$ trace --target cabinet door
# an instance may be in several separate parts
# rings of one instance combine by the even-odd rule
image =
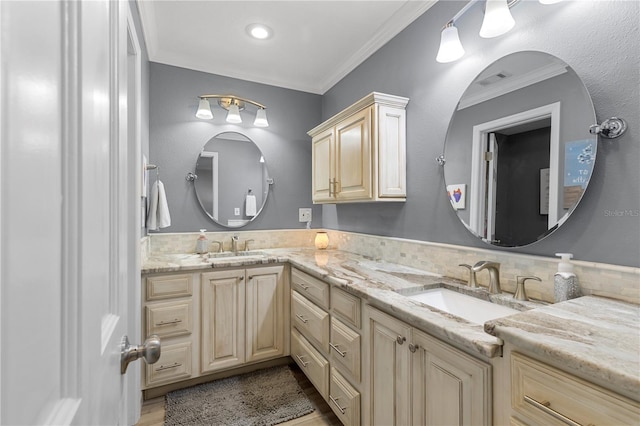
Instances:
[[[312,198],[313,202],[333,201],[335,198],[333,183],[332,179],[335,177],[334,166],[335,147],[334,142],[334,134],[333,129],[329,129],[313,138],[312,143]]]
[[[413,329],[412,350],[417,346],[414,354],[412,375],[413,385],[413,414],[412,425],[491,425],[491,366],[472,357],[426,334]]]
[[[245,363],[245,271],[240,269],[235,271],[217,271],[202,274],[201,290],[202,294],[201,301],[202,306],[201,313],[201,372],[209,372],[234,366]]]
[[[404,108],[400,108],[380,105],[376,116],[377,138],[378,182],[378,189],[377,198],[406,198],[406,113]]]
[[[246,362],[252,362],[284,355],[284,339],[285,325],[284,316],[285,312],[284,301],[284,266],[279,266],[247,269],[246,300]]]
[[[411,327],[375,309],[367,307],[365,327],[367,346],[365,361],[363,368],[365,380],[367,380],[368,400],[364,403],[363,424],[372,425],[406,425],[410,423],[411,407],[411,384],[410,379],[411,353],[408,349],[407,339],[411,337]]]
[[[351,116],[339,124],[335,129],[336,159],[336,184],[334,189],[338,200],[361,200],[372,199],[372,167],[371,144],[371,116],[373,107],[369,107]]]

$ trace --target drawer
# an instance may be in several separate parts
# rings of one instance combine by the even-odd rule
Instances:
[[[348,382],[335,368],[331,368],[329,404],[336,415],[345,426],[356,425],[360,426],[360,393],[352,386]]]
[[[169,383],[179,380],[190,378],[192,374],[191,362],[192,358],[192,346],[190,342],[172,345],[162,346],[160,359],[155,363],[150,365],[146,365],[146,382],[147,387]]]
[[[516,413],[533,422],[550,425],[589,425],[636,424],[640,416],[640,404],[582,379],[517,353],[511,354],[512,407]]]
[[[338,363],[359,383],[361,379],[360,375],[361,365],[361,338],[359,334],[348,327],[340,321],[332,317],[331,320],[331,335],[330,344],[331,352],[330,359]]]
[[[293,288],[320,306],[325,309],[329,309],[329,285],[323,281],[309,275],[297,269],[292,268],[292,282]]]
[[[360,298],[350,294],[334,286],[331,291],[331,307],[333,312],[335,313],[348,323],[359,329],[361,326],[361,305]]]
[[[292,291],[291,317],[293,324],[298,330],[302,334],[309,340],[327,353],[329,352],[329,314],[301,295],[297,291]]]
[[[294,329],[291,333],[291,353],[292,357],[306,375],[323,398],[328,401],[329,381],[329,363],[303,336]]]
[[[146,279],[146,300],[148,301],[180,297],[192,296],[193,291],[192,276],[187,274],[183,275],[175,275],[148,277]]]
[[[192,301],[160,303],[145,306],[146,320],[146,327],[147,335],[156,334],[161,337],[172,337],[191,334],[193,330],[192,325]]]

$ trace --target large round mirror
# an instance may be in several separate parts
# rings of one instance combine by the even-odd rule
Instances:
[[[597,147],[597,137],[589,133],[589,126],[596,122],[592,101],[582,81],[572,69],[560,59],[542,52],[526,51],[508,55],[491,64],[476,77],[461,97],[450,123],[446,139],[444,156],[446,160],[444,168],[446,188],[452,206],[463,224],[473,233],[489,244],[507,247],[524,246],[542,239],[562,224],[576,207],[586,189],[593,170]]]
[[[225,132],[217,135],[208,141],[204,146],[197,160],[195,172],[197,176],[195,183],[195,190],[199,203],[208,216],[219,225],[230,228],[238,228],[246,225],[257,217],[262,210],[266,202],[269,190],[269,177],[266,163],[263,154],[253,141],[247,137],[237,132]]]

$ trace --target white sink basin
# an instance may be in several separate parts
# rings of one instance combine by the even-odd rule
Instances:
[[[462,318],[474,323],[483,324],[487,321],[497,318],[519,313],[520,311],[469,296],[443,288],[435,288],[419,293],[406,296],[412,299]]]
[[[257,251],[250,251],[246,252],[239,252],[236,254],[230,252],[226,253],[213,253],[209,254],[209,258],[206,258],[206,262],[214,264],[217,263],[223,263],[241,261],[245,261],[260,260],[264,259],[267,255],[263,252]]]
[[[207,260],[217,259],[234,258],[238,258],[255,257],[257,256],[264,257],[265,253],[261,251],[238,251],[237,253],[229,252],[225,252],[219,253],[221,252],[210,253],[206,256]]]

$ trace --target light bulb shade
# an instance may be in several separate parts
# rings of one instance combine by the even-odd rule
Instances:
[[[197,109],[196,117],[200,119],[212,119],[213,115],[210,108],[210,104],[208,100],[206,99],[200,99],[199,104],[198,111]]]
[[[254,121],[254,125],[257,127],[268,127],[269,125],[266,114],[266,110],[260,107],[257,111],[255,120]]]
[[[493,38],[504,34],[511,30],[515,24],[515,22],[510,12],[508,5],[507,0],[486,0],[485,9],[485,15],[479,35],[484,38]]]
[[[327,248],[329,244],[329,240],[328,235],[326,232],[317,232],[315,239],[315,245],[316,249],[323,250]]]
[[[436,61],[440,63],[446,63],[454,61],[463,56],[465,52],[460,41],[457,28],[453,25],[449,25],[442,30],[440,46],[437,54]]]
[[[242,118],[241,118],[238,105],[234,104],[230,105],[226,119],[227,122],[237,124],[242,122]]]

